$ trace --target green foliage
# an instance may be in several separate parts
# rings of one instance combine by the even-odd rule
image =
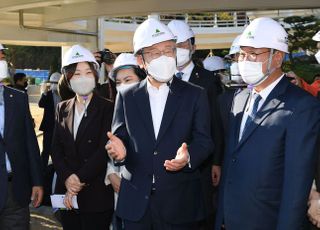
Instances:
[[[59,71],[61,64],[61,51],[60,47],[45,47],[23,46],[5,46],[9,48],[6,52],[7,56],[7,60],[12,63],[15,68],[24,69],[48,69],[54,72]]]

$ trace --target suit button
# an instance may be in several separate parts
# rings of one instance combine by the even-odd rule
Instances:
[[[85,164],[87,161],[88,163],[88,159],[84,159]]]
[[[150,197],[146,195],[145,198],[146,199],[148,200],[149,198]]]
[[[92,143],[92,140],[88,140],[88,143]]]
[[[159,153],[156,151],[154,151],[154,155],[157,155]]]
[[[236,158],[232,158],[232,162],[236,162],[238,160]]]

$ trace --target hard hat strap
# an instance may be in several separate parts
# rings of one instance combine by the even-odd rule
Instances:
[[[272,58],[274,53],[274,49],[272,48],[271,47],[270,52],[268,59],[267,71],[264,75],[258,82],[253,85],[256,86],[263,82],[265,80],[273,73],[275,69],[271,70]]]

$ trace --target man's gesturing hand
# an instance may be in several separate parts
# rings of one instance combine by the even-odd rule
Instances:
[[[109,140],[106,146],[105,147],[110,157],[116,161],[121,161],[125,159],[126,155],[126,151],[125,147],[123,143],[118,137],[114,135],[110,132],[107,133]]]
[[[171,171],[176,171],[180,170],[184,167],[189,163],[190,158],[187,145],[186,143],[183,143],[179,149],[178,150],[175,159],[170,160],[166,160],[164,164],[166,170]]]

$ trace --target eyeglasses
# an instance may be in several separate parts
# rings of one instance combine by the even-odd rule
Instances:
[[[267,51],[259,53],[251,52],[246,52],[240,51],[239,54],[238,60],[241,61],[245,60],[246,56],[247,58],[248,59],[254,61],[256,60],[259,55],[270,52],[270,50]]]
[[[142,54],[148,59],[156,59],[163,55],[170,57],[174,57],[176,52],[176,48],[174,47],[169,47],[171,48],[167,48],[162,51],[155,49],[148,52],[143,51]]]

